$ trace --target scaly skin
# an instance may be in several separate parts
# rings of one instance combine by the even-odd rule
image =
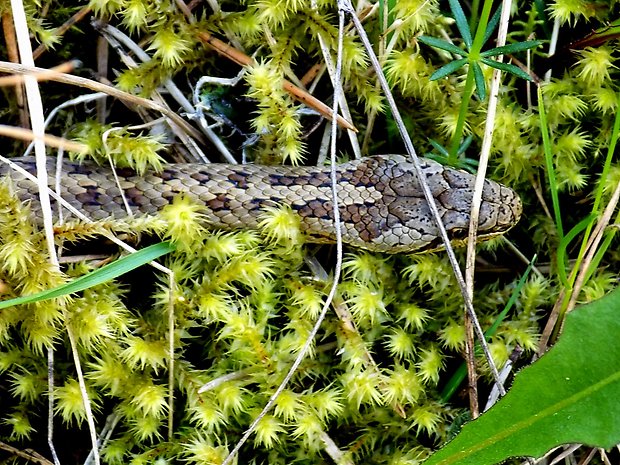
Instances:
[[[181,193],[204,205],[208,223],[213,227],[236,228],[255,228],[265,207],[288,205],[299,214],[303,231],[311,242],[334,242],[335,233],[333,225],[329,167],[302,167],[212,164],[171,164],[158,173],[151,171],[140,177],[125,168],[117,171],[125,196],[134,213],[153,214]],[[412,253],[434,250],[440,247],[441,239],[416,177],[413,165],[400,155],[381,155],[348,162],[337,167],[338,193],[344,243],[360,248],[391,253]],[[61,181],[63,197],[94,220],[112,217],[127,217],[120,194],[110,170],[91,163],[64,162]],[[471,174],[443,166],[433,161],[423,159],[422,164],[426,179],[436,200],[445,226],[455,245],[461,244],[468,227],[474,178]],[[484,240],[504,233],[518,222],[522,209],[520,199],[514,191],[488,179],[484,186],[479,225],[479,240]],[[10,172],[17,194],[24,201],[31,200],[34,211],[38,211],[37,186],[18,173]],[[30,173],[35,173],[34,158],[13,159]],[[54,183],[55,160],[49,159],[50,186]],[[8,167],[1,167],[0,176],[8,173]]]

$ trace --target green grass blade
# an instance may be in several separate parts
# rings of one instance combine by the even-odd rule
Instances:
[[[169,242],[162,242],[145,248],[128,256],[119,259],[96,270],[78,278],[64,285],[34,294],[3,301],[0,301],[0,309],[2,309],[21,304],[37,302],[62,296],[75,293],[111,280],[154,260],[165,254],[172,252],[176,248]]]
[[[546,167],[553,207],[556,227],[560,241],[562,241],[564,234],[558,194],[558,187],[555,176],[555,170],[554,166],[552,145],[550,140],[548,123],[545,110],[542,89],[542,87],[538,86],[537,97],[538,95],[538,102],[540,125],[545,157]]]
[[[502,11],[501,7],[497,9],[497,10],[491,19],[489,23],[486,28],[482,43],[485,44],[489,39],[497,27],[497,24],[498,26],[501,15],[501,11]]]
[[[433,139],[430,139],[429,142],[440,154],[442,156],[447,158],[449,155],[449,153],[440,143]]]
[[[471,65],[473,69],[474,76],[476,85],[476,92],[479,100],[484,101],[486,97],[486,84],[482,70],[480,66],[477,62],[473,62]]]
[[[557,250],[557,269],[558,275],[562,284],[568,287],[569,286],[568,279],[566,272],[567,266],[567,248],[575,237],[588,228],[590,228],[593,223],[596,219],[596,214],[590,214],[571,229],[562,240],[561,240]]]
[[[509,299],[504,308],[497,317],[494,322],[485,332],[485,336],[488,341],[494,335],[497,329],[515,303],[521,290],[525,284],[538,257],[535,254],[513,291]],[[464,380],[467,374],[467,366],[463,362],[457,369],[444,388],[440,396],[444,402],[448,402],[452,397]],[[476,353],[479,353],[479,344],[476,344]]]
[[[500,62],[486,58],[481,58],[481,61],[488,66],[492,67],[517,76],[521,78],[529,81],[533,81],[532,77],[527,73],[518,67],[514,65],[506,63]]]

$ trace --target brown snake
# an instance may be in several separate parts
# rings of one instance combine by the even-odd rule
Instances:
[[[151,171],[140,177],[128,169],[118,169],[117,173],[127,201],[135,213],[152,214],[172,201],[175,196],[184,193],[204,205],[206,218],[211,226],[229,228],[256,228],[265,207],[288,205],[300,216],[302,229],[310,242],[331,242],[335,241],[331,196],[329,167],[302,167],[212,164],[171,164],[158,173]],[[337,165],[337,182],[343,239],[345,243],[372,251],[412,253],[437,249],[441,244],[438,229],[423,196],[412,164],[399,154],[370,157]],[[112,216],[118,218],[127,216],[120,193],[110,170],[89,162],[81,163],[63,162],[61,183],[62,197],[95,221]],[[422,159],[423,170],[449,235],[455,244],[463,242],[468,229],[474,178],[471,174],[443,166],[433,161]],[[522,210],[520,199],[514,191],[488,179],[484,185],[479,224],[479,240],[484,240],[504,233],[517,223]],[[31,200],[35,214],[39,208],[36,185],[18,173],[2,166],[0,175],[10,174],[17,194],[24,201]],[[28,171],[35,174],[34,158],[12,159]],[[55,160],[49,159],[50,186],[54,182]]]

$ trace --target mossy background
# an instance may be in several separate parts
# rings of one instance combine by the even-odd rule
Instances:
[[[172,289],[166,276],[147,268],[74,297],[0,310],[0,439],[18,449],[30,448],[47,457],[47,349],[54,348],[55,442],[62,463],[84,462],[89,451],[84,408],[65,327],[73,328],[98,430],[103,432],[102,462],[220,464],[281,382],[308,335],[327,293],[334,255],[332,247],[304,245],[287,211],[273,211],[260,231],[214,232],[202,227],[200,208],[180,198],[159,217],[124,226],[108,224],[64,228],[58,239],[72,255],[111,250],[106,243],[87,241],[103,229],[142,234],[145,243],[158,236],[175,239],[179,249],[162,262],[175,272]],[[467,416],[466,401],[459,395],[447,400],[440,395],[461,362],[465,341],[461,295],[443,253],[394,257],[347,249],[338,294],[311,352],[240,455],[239,463],[367,463],[416,464],[451,436]],[[172,78],[190,100],[194,83],[203,75],[233,77],[240,69],[200,42],[197,32],[206,30],[254,55],[258,63],[234,89],[209,88],[205,100],[230,103],[235,111],[226,115],[245,133],[259,133],[259,141],[248,150],[249,159],[265,163],[316,163],[323,127],[309,134],[319,117],[299,115],[299,105],[281,89],[281,80],[302,76],[315,64],[324,64],[318,40],[319,34],[331,50],[336,50],[337,14],[335,1],[293,1],[195,2],[192,23],[173,1],[119,0],[90,2],[93,16],[123,30],[153,56],[150,62],[129,70],[111,49],[108,77],[123,89],[149,98],[165,78]],[[552,80],[542,85],[566,230],[587,217],[618,107],[617,38],[571,50],[571,43],[619,17],[618,1],[558,0],[514,3],[508,43],[534,36],[547,41],[555,18],[561,23],[558,53],[548,60],[544,44],[531,56],[531,72],[541,77],[552,67]],[[522,222],[507,236],[528,260],[537,253],[540,273],[532,275],[518,292],[516,304],[490,341],[491,353],[500,367],[518,345],[528,358],[534,353],[545,317],[559,292],[556,224],[545,210],[550,203],[535,90],[529,104],[525,80],[507,75],[501,89],[491,161],[491,177],[518,190],[526,207]],[[446,1],[398,0],[387,4],[389,31],[384,36],[382,10],[362,1],[358,6],[403,115],[420,154],[434,151],[432,140],[447,148],[456,129],[465,70],[433,82],[430,74],[453,58],[416,40],[420,34],[460,40]],[[5,184],[0,193],[0,262],[4,296],[23,295],[58,285],[101,265],[97,259],[64,266],[62,275],[49,266],[42,234],[29,218],[28,208],[14,200]],[[119,127],[107,137],[107,150],[118,163],[141,169],[185,156],[184,148],[172,137],[126,128],[143,120],[110,98],[105,122],[94,118],[88,106],[71,107],[55,120],[49,132],[71,135],[87,143],[99,159],[104,158],[103,132]],[[398,153],[404,151],[358,38],[350,33],[344,43],[343,84],[365,153]],[[95,31],[86,19],[60,37],[54,29],[85,4],[57,1],[27,4],[33,39],[51,47],[36,63],[44,68],[74,57],[84,62],[78,74],[92,78],[97,67]],[[474,304],[484,328],[489,328],[508,300],[526,266],[501,239],[481,245]],[[579,301],[593,301],[615,287],[619,258],[613,244],[583,289]],[[471,98],[465,131],[473,139],[464,156],[475,159],[481,145],[487,102]],[[47,110],[84,91],[56,84],[41,85]],[[168,306],[172,295],[175,322],[174,387],[168,383]],[[4,87],[2,123],[20,125],[13,89]],[[239,155],[246,136],[226,126],[219,131],[232,152]],[[333,89],[324,75],[312,94],[329,103]],[[351,156],[347,138],[341,134],[340,156]],[[604,181],[613,189],[619,177],[615,167]],[[169,389],[174,393],[172,424],[169,420]],[[26,461],[0,452],[7,464]],[[13,143],[12,155],[22,154],[22,143]],[[213,161],[221,161],[210,145],[206,150]],[[487,369],[481,359],[480,371],[488,381]],[[577,248],[567,248],[570,259]]]

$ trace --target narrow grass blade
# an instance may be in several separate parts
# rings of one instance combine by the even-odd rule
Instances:
[[[488,341],[494,335],[502,321],[503,321],[515,303],[521,290],[525,284],[538,257],[535,254],[513,291],[509,299],[504,308],[497,317],[494,322],[485,332],[485,337]],[[465,378],[467,374],[467,368],[465,363],[462,363],[457,369],[444,388],[441,395],[442,400],[446,402],[450,400]],[[478,349],[478,344],[476,344],[476,348]]]
[[[162,242],[145,248],[128,256],[119,259],[96,270],[78,278],[73,281],[61,286],[34,294],[3,301],[0,301],[0,309],[2,309],[21,304],[37,302],[62,296],[75,293],[111,280],[137,268],[168,253],[172,252],[176,248],[169,242]]]
[[[480,101],[484,101],[486,97],[486,85],[483,72],[480,66],[476,61],[471,64],[476,84],[476,93]]]
[[[569,287],[568,278],[566,273],[567,265],[567,249],[574,238],[592,225],[596,219],[596,215],[592,213],[582,220],[570,230],[562,240],[561,240],[557,250],[557,271],[561,282],[564,286]]]
[[[490,49],[481,53],[481,57],[487,57],[515,53],[531,49],[543,43],[543,41],[537,40],[532,41],[528,41],[516,43]]]
[[[498,26],[501,15],[501,11],[502,11],[501,7],[497,9],[497,10],[491,19],[485,31],[482,44],[484,45],[489,39],[497,27],[497,24]]]
[[[562,217],[560,209],[558,190],[559,188],[555,176],[555,172],[553,156],[553,150],[550,138],[547,118],[544,103],[542,89],[539,85],[537,91],[540,126],[543,143],[545,158],[546,169],[549,182],[549,187],[552,199],[556,227],[560,242],[564,236]]]

